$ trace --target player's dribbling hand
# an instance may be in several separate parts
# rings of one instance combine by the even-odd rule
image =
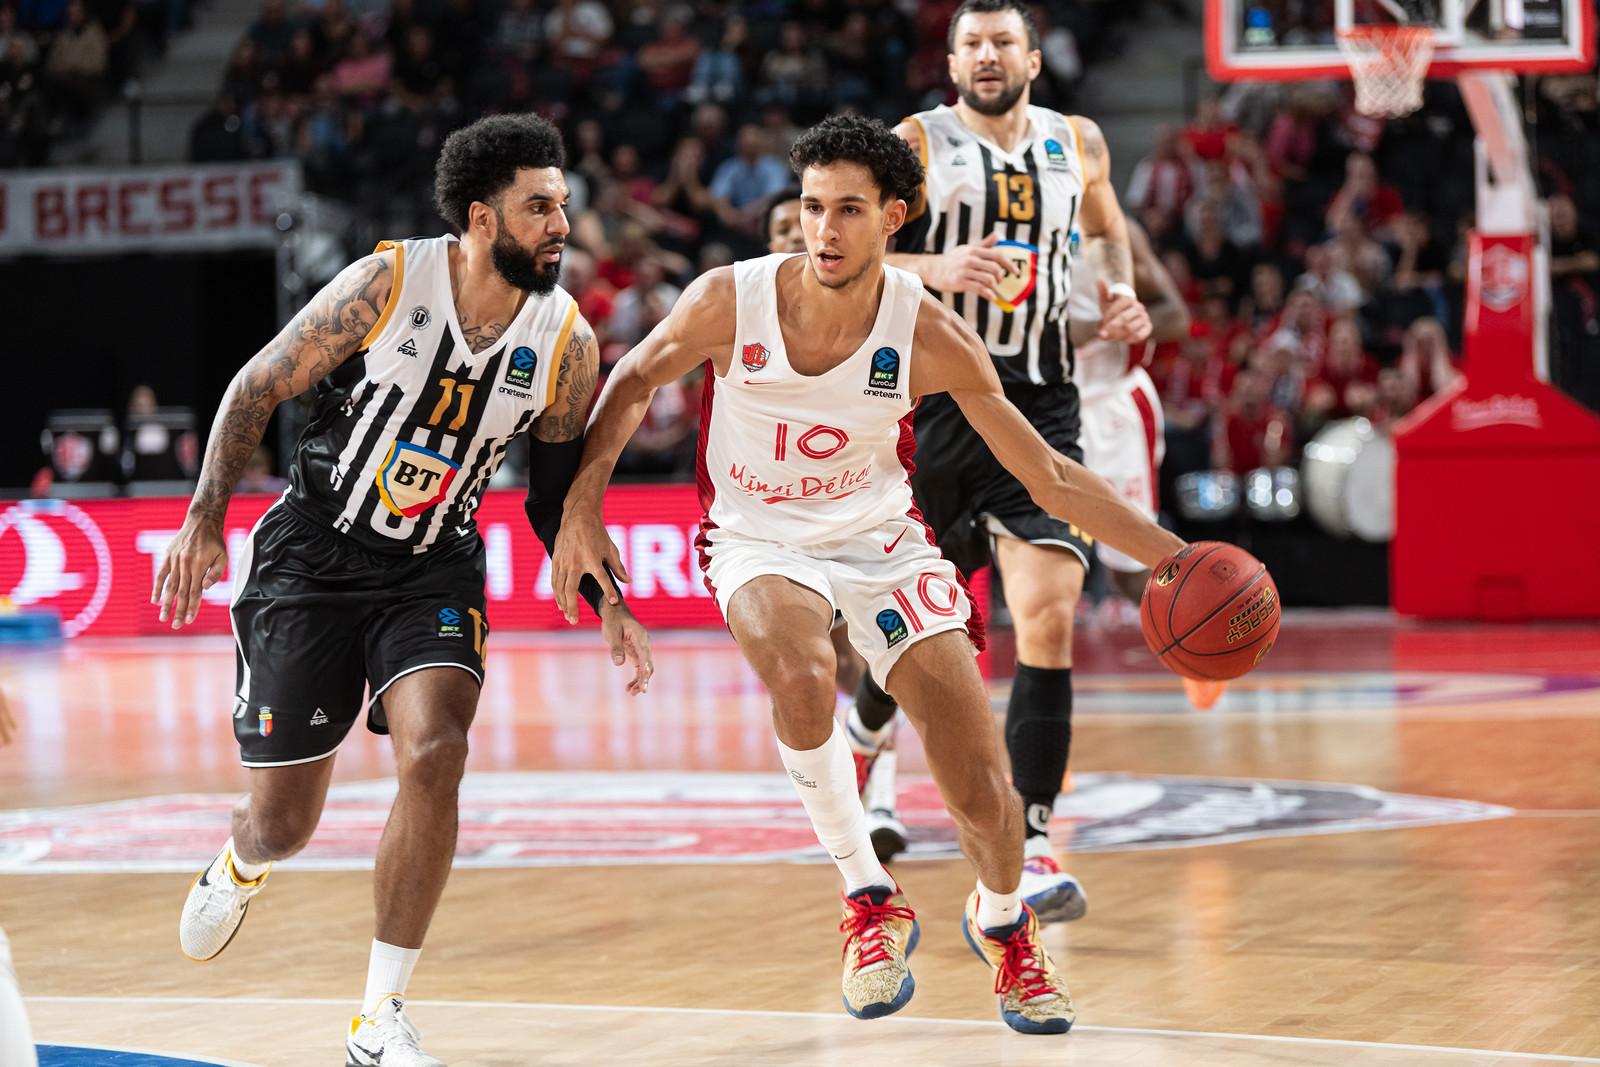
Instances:
[[[610,649],[612,661],[619,666],[631,664],[634,672],[626,691],[634,696],[645,693],[653,673],[653,659],[648,632],[625,605],[601,604],[602,633]]]
[[[1130,344],[1142,342],[1148,338],[1152,331],[1152,325],[1147,309],[1137,298],[1122,292],[1112,294],[1104,279],[1097,279],[1098,294],[1102,314],[1098,335],[1100,339]]]
[[[976,292],[991,301],[997,297],[996,285],[1013,270],[1007,255],[994,247],[999,234],[991,233],[978,243],[960,245],[943,254],[933,257],[936,265],[926,280],[930,287],[940,292]]]
[[[611,578],[612,573],[623,583],[631,581],[618,550],[598,516],[581,516],[569,514],[563,518],[552,557],[551,582],[557,605],[568,623],[574,625],[578,622],[579,584],[585,574],[593,576],[600,585],[605,603],[613,605],[620,604],[620,597]]]
[[[209,522],[191,517],[186,519],[176,538],[169,544],[154,582],[151,603],[160,605],[160,622],[171,620],[174,631],[193,622],[200,606],[202,593],[221,579],[226,563],[226,551],[220,529]]]

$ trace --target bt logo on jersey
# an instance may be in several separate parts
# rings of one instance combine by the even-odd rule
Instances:
[[[413,443],[395,441],[377,473],[376,481],[381,501],[391,513],[405,518],[415,517],[444,499],[460,466],[439,453]]]

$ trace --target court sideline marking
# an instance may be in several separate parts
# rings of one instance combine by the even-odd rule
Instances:
[[[1440,1046],[1292,1036],[1227,1033],[1131,1027],[1079,1025],[1073,1031],[1117,1034],[1220,1039],[1436,1053],[1450,1055],[1493,1056],[1522,1060],[1577,1064],[1600,1064],[1600,1058]],[[576,1012],[630,1012],[646,1014],[844,1020],[844,1014],[819,1012],[648,1006],[496,1002],[407,999],[408,1007],[468,1008],[488,1010]],[[24,997],[26,1001],[42,1004],[164,1004],[176,1005],[349,1006],[349,998],[177,997],[45,996]],[[891,1015],[881,1020],[893,1023],[992,1028],[1003,1027],[999,1021],[945,1019]]]

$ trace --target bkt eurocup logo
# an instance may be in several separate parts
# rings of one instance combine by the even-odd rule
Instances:
[[[109,546],[98,526],[84,511],[62,500],[23,501],[0,510],[0,599],[16,608],[55,611],[60,617],[64,634],[71,638],[91,626],[105,606],[112,588],[113,566]]]

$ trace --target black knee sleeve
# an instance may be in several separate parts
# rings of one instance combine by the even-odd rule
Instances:
[[[892,719],[897,709],[897,702],[875,683],[869,672],[864,672],[856,692],[855,699],[857,712],[864,727],[874,731],[881,729]]]
[[[1030,667],[1019,662],[1008,705],[1006,727],[1006,742],[1012,766],[1013,782],[1027,807],[1029,833],[1045,833],[1044,823],[1059,791],[1068,765],[1070,751],[1072,702],[1071,669],[1051,669]],[[1044,812],[1034,811],[1039,804],[1044,806]]]

